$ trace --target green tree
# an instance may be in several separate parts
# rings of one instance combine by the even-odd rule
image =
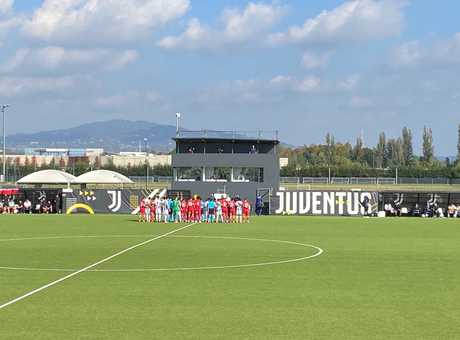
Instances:
[[[413,146],[412,141],[412,134],[411,130],[406,127],[404,127],[402,131],[402,146],[404,166],[409,166],[413,164],[414,162]]]
[[[363,161],[364,151],[363,152],[364,145],[363,140],[361,136],[359,136],[356,141],[356,143],[353,149],[353,160],[358,161],[356,162],[361,162]]]
[[[404,165],[404,160],[402,144],[402,140],[403,139],[400,138],[396,139],[389,139],[387,143],[387,157],[389,161],[389,165],[393,166],[394,167],[400,167]]]
[[[423,151],[423,161],[427,164],[432,164],[434,159],[434,150],[432,132],[431,128],[427,128],[425,125],[423,132],[423,143],[422,147]]]
[[[379,140],[377,145],[376,148],[376,165],[378,168],[382,168],[386,167],[387,163],[386,150],[386,136],[384,132],[381,132],[379,136]]]
[[[457,165],[460,165],[460,125],[459,123],[458,130],[458,134],[457,151]]]

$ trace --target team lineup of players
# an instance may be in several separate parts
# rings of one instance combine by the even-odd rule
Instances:
[[[154,223],[152,222],[175,223],[183,222],[192,223],[249,223],[251,210],[251,205],[248,199],[232,198],[222,198],[218,199],[211,197],[204,201],[198,196],[188,199],[161,197],[156,196],[152,199],[148,197],[141,200],[139,214],[139,222]]]

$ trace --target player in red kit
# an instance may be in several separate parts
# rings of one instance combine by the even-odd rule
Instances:
[[[249,200],[246,197],[243,201],[243,223],[249,223],[249,222],[251,207]]]
[[[191,222],[194,221],[195,214],[194,207],[195,207],[193,198],[190,198],[187,202],[187,222]]]
[[[146,221],[145,212],[145,202],[143,198],[142,198],[140,202],[139,218],[139,222],[142,222]]]
[[[180,216],[179,218],[180,222],[188,221],[187,220],[188,216],[187,215],[187,208],[188,204],[187,200],[183,199],[182,199],[180,203]]]
[[[236,205],[234,200],[232,198],[229,202],[229,219],[229,223],[233,223],[235,222],[236,212]]]
[[[150,200],[150,222],[153,223],[154,223],[155,219],[156,206],[154,200]]]
[[[202,217],[201,210],[201,199],[199,196],[195,199],[194,204],[195,217],[194,221],[197,222],[201,223],[201,215]]]
[[[228,206],[229,208],[227,199],[223,198],[222,201],[222,213],[225,224],[229,222],[228,212],[229,212]]]

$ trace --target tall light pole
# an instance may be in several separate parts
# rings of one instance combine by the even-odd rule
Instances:
[[[145,157],[146,171],[146,189],[148,189],[149,179],[149,166],[150,168],[148,157],[149,157],[148,152],[147,141],[148,143],[148,138],[144,138],[145,150],[146,159]]]
[[[179,137],[180,133],[180,127],[181,113],[177,112],[179,113],[176,113],[176,137]]]
[[[5,115],[6,109],[10,106],[8,105],[3,104],[2,106],[1,104],[1,108],[3,119],[3,169],[1,181],[3,182],[6,181],[6,143],[5,124]]]

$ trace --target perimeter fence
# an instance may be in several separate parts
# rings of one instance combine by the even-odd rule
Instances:
[[[281,184],[329,184],[352,185],[429,185],[460,185],[460,178],[450,178],[442,177],[438,178],[428,177],[419,178],[403,177],[396,178],[380,177],[304,177],[281,177]]]

